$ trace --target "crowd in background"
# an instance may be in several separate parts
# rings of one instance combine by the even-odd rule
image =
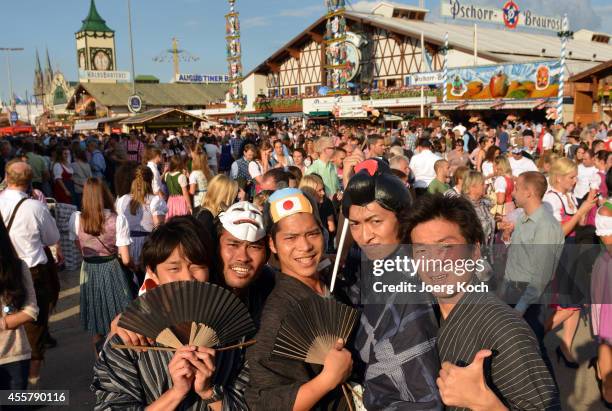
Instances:
[[[464,199],[471,205],[484,236],[482,247],[492,265],[492,275],[478,279],[491,283],[531,328],[547,367],[550,360],[542,342],[547,332],[563,327],[562,339],[556,351],[557,359],[571,369],[579,366],[571,345],[582,314],[588,313],[594,338],[600,346],[595,360],[603,401],[612,401],[612,159],[612,131],[606,123],[584,126],[506,120],[499,124],[477,121],[464,124],[439,123],[425,127],[414,125],[385,130],[369,125],[308,125],[280,123],[266,127],[219,126],[204,130],[187,130],[114,134],[37,135],[0,139],[0,174],[3,178],[0,205],[4,225],[0,225],[0,246],[2,250],[0,273],[0,300],[4,308],[0,323],[0,389],[37,387],[45,351],[56,343],[48,331],[48,317],[57,300],[59,288],[58,269],[81,267],[81,326],[91,334],[95,354],[100,352],[116,318],[135,296],[147,290],[151,281],[142,257],[149,237],[164,225],[183,216],[192,216],[210,233],[218,233],[220,215],[236,203],[246,201],[262,213],[277,191],[294,187],[314,200],[322,227],[325,255],[336,254],[340,227],[353,217],[343,213],[343,199],[358,165],[371,158],[388,166],[388,174],[400,181],[413,208],[426,198]],[[538,244],[555,249],[537,256],[540,272],[531,271],[516,262],[521,259],[513,245]],[[577,297],[543,303],[544,295],[567,295],[573,288],[582,293]],[[577,257],[576,245],[589,244],[603,251]],[[380,244],[375,227],[355,243]],[[217,256],[219,244],[205,251]],[[277,268],[274,252],[268,264]]]

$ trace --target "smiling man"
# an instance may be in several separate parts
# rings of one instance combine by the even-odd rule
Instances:
[[[219,221],[217,225],[217,233],[219,241],[219,254],[222,274],[221,282],[243,300],[249,307],[249,312],[258,325],[263,305],[274,285],[274,272],[266,263],[269,256],[266,233],[261,212],[251,203],[244,201],[235,204],[219,215]]]
[[[432,293],[438,302],[441,315],[437,346],[442,365],[437,383],[446,410],[470,409],[488,411],[513,409],[534,410],[560,410],[558,390],[539,352],[538,343],[529,327],[514,310],[481,287],[472,291],[459,285],[478,285],[475,273],[480,259],[480,246],[484,240],[482,226],[473,223],[479,219],[469,201],[463,198],[432,195],[423,197],[417,203],[407,221],[415,259],[450,261],[455,270],[432,266],[419,269],[420,278],[433,289]]]
[[[274,274],[266,264],[269,253],[266,242],[266,233],[261,212],[249,202],[238,202],[219,215],[217,226],[217,233],[219,241],[219,262],[213,259],[210,268],[213,273],[221,272],[219,283],[234,292],[249,307],[249,311],[257,326],[264,303],[274,284]],[[221,401],[218,409],[229,410],[239,410],[246,409],[243,396],[249,377],[248,368],[245,364],[245,349],[226,351],[217,356],[214,379],[217,389],[218,396]],[[160,284],[173,280],[165,277],[165,272],[182,272],[180,279],[189,280],[206,281],[202,275],[185,276],[189,271],[180,268],[186,264],[185,258],[180,258],[176,250],[167,260],[159,264],[157,272],[148,269],[146,281],[141,289],[141,294]],[[117,327],[119,316],[113,322],[112,332],[116,332],[123,341],[132,345],[148,345],[144,337]],[[202,226],[197,225],[199,241],[189,236],[190,231],[186,229],[184,240],[197,244],[209,236]],[[196,255],[209,258],[213,243],[208,243]],[[143,263],[151,258],[143,254]],[[161,230],[166,231],[169,227],[161,226]],[[172,223],[176,220],[172,219],[167,225]]]
[[[94,377],[92,388],[96,395],[95,410],[118,409],[177,410],[238,409],[243,403],[240,395],[233,395],[236,391],[232,385],[219,382],[214,368],[227,368],[228,363],[215,364],[215,350],[203,347],[182,346],[176,352],[123,350],[112,347],[122,342],[120,336],[114,335],[105,345],[94,367]],[[207,282],[211,279],[210,270],[214,263],[208,251],[213,245],[209,236],[204,237],[199,232],[204,228],[191,217],[176,217],[154,230],[143,247],[142,255],[143,263],[152,281],[159,285],[179,281],[192,281]]]
[[[308,298],[332,298],[319,273],[318,266],[324,251],[324,239],[315,201],[304,194],[301,190],[288,188],[275,192],[266,204],[264,218],[270,235],[269,242],[270,249],[278,258],[281,272],[277,274],[274,288],[267,301],[262,313],[260,329],[255,337],[258,343],[248,349],[247,358],[251,373],[250,384],[245,394],[251,411],[274,411],[324,409],[328,410],[347,409],[347,405],[338,386],[347,379],[352,367],[351,353],[343,347],[344,341],[337,341],[335,348],[328,353],[323,367],[271,355],[282,322],[289,309]]]

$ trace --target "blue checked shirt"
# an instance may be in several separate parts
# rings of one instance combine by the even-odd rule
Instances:
[[[344,277],[338,284],[346,290],[354,304],[361,305],[362,313],[354,341],[354,350],[358,352],[364,367],[363,381],[365,389],[363,399],[367,410],[412,410],[419,411],[442,410],[442,404],[435,381],[440,368],[440,364],[436,348],[437,322],[431,304],[394,304],[392,300],[385,304],[361,304],[361,263],[360,251],[357,247],[353,247],[345,268]]]

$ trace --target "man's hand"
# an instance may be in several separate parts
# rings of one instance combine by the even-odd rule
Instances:
[[[353,363],[351,353],[344,348],[344,341],[340,338],[336,343],[335,347],[328,353],[325,359],[323,369],[320,375],[325,379],[328,389],[332,390],[347,379],[351,372]]]
[[[508,410],[489,388],[486,383],[484,375],[484,360],[493,354],[490,350],[480,350],[475,356],[473,361],[468,367],[462,367],[456,366],[448,362],[444,362],[436,382],[438,386],[442,400],[445,405],[464,408],[468,408],[474,411],[483,411]]]
[[[499,227],[502,231],[502,237],[503,241],[508,242],[510,241],[512,233],[514,230],[514,224],[513,224],[509,222],[503,222],[503,221],[499,223]]]
[[[213,395],[212,388],[212,381],[215,369],[214,363],[215,351],[212,349],[204,347],[192,347],[196,349],[194,352],[196,358],[188,360],[195,371],[194,390],[202,399],[208,399]]]
[[[118,314],[113,320],[110,325],[110,335],[116,334],[120,337],[125,344],[137,346],[144,346],[153,345],[155,341],[142,335],[133,332],[118,326],[119,321],[121,317],[121,314]]]
[[[177,350],[170,362],[168,368],[173,384],[171,390],[178,396],[176,397],[184,398],[192,388],[195,378],[196,372],[191,364],[196,358],[195,351],[195,347],[183,346]]]

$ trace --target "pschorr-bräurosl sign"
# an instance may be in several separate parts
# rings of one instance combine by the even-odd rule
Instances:
[[[521,9],[519,0],[508,0],[503,3],[501,8],[495,8],[485,7],[473,4],[461,2],[458,0],[441,0],[441,15],[449,18],[483,22],[488,23],[502,24],[509,29],[513,29],[520,27],[545,30],[562,31],[563,27],[562,18],[557,16],[541,16],[534,14],[530,9]]]

